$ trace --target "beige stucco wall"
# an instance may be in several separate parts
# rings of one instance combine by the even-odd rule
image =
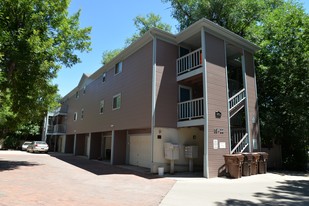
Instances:
[[[194,164],[200,167],[203,163],[203,151],[204,153],[203,144],[203,140],[204,136],[203,135],[203,131],[196,127],[188,128],[178,128],[180,129],[170,128],[156,127],[154,130],[154,144],[153,146],[154,150],[153,159],[154,163],[152,167],[152,172],[157,172],[158,167],[164,166],[165,171],[169,171],[169,166],[170,162],[164,158],[164,143],[168,142],[179,145],[180,152],[179,155],[179,159],[175,161],[175,171],[188,171],[188,159],[185,158],[184,153],[184,146],[189,145],[198,145],[198,154],[199,158],[194,159]],[[158,135],[160,135],[162,139],[158,139]]]

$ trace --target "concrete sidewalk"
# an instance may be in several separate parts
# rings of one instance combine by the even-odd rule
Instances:
[[[199,206],[212,205],[219,206],[232,205],[239,206],[272,205],[300,205],[302,206],[309,205],[309,176],[303,173],[299,174],[277,173],[269,173],[243,177],[239,179],[215,178],[211,179],[197,178],[171,178],[178,180],[173,187],[160,204],[162,206],[169,206],[190,205]]]

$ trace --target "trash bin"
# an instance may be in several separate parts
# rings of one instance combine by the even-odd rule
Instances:
[[[260,154],[258,153],[252,153],[252,157],[251,168],[251,175],[255,175],[258,174],[258,164],[260,156]]]
[[[258,164],[258,173],[261,174],[265,174],[267,171],[267,165],[268,153],[264,152],[259,152],[260,156]]]
[[[240,178],[242,174],[242,164],[244,157],[242,154],[230,154],[228,155],[224,155],[225,160],[226,172],[228,177],[235,178]]]
[[[252,160],[253,158],[252,153],[242,153],[244,157],[242,168],[242,175],[245,176],[250,176],[251,174],[251,170]]]
[[[159,176],[163,176],[164,174],[164,167],[158,167],[158,174]]]

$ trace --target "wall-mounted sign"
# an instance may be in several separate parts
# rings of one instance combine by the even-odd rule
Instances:
[[[220,142],[219,145],[220,149],[225,149],[226,147],[226,142]]]
[[[214,149],[218,149],[218,141],[219,140],[215,139],[213,141],[213,147]]]

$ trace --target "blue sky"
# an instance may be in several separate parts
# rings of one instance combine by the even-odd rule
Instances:
[[[52,82],[58,85],[60,95],[64,96],[77,86],[83,73],[91,74],[101,67],[102,52],[106,50],[111,50],[123,47],[127,38],[132,36],[136,31],[133,21],[134,18],[139,15],[145,15],[151,12],[158,14],[162,17],[162,22],[167,23],[173,26],[173,33],[177,33],[177,21],[171,17],[171,9],[169,4],[160,2],[162,0],[72,0],[69,9],[70,14],[74,13],[81,9],[80,24],[81,27],[92,26],[91,38],[92,46],[92,51],[88,53],[78,53],[82,63],[77,64],[70,68],[62,68],[58,73],[58,77]],[[309,0],[300,0],[299,2],[303,2],[308,14],[309,12]]]

